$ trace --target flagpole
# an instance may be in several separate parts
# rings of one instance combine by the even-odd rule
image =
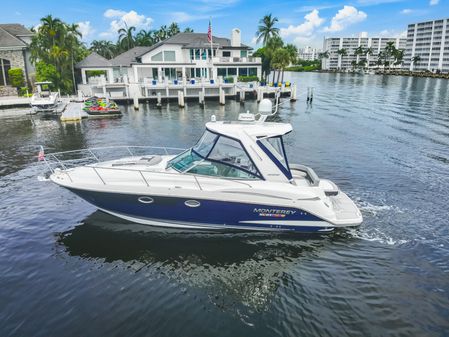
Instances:
[[[211,55],[211,62],[213,58],[213,35],[211,21],[211,16],[210,18],[210,22],[209,22],[211,34],[210,35],[210,39]]]

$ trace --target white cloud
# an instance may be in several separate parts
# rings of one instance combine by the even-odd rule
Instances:
[[[104,12],[104,16],[108,18],[113,18],[120,17],[126,14],[126,12],[121,10],[109,9],[108,9]]]
[[[353,24],[363,21],[367,18],[367,14],[365,12],[358,10],[354,7],[345,5],[343,8],[338,11],[336,15],[332,18],[330,26],[324,28],[324,32],[336,32],[344,30],[347,27]]]
[[[280,28],[280,34],[283,38],[292,36],[296,38],[299,37],[308,37],[312,36],[315,31],[325,20],[319,16],[318,10],[314,9],[313,11],[304,16],[305,22],[302,23],[296,26],[290,25],[286,28]]]
[[[82,39],[84,40],[94,33],[95,31],[91,25],[90,21],[84,21],[82,22],[78,22],[79,30],[80,31],[82,35]]]
[[[408,9],[404,9],[400,11],[400,13],[406,15],[411,13],[414,11],[411,9],[406,8]]]
[[[110,27],[108,31],[100,33],[100,36],[106,38],[110,38],[116,35],[118,30],[121,28],[133,26],[138,30],[141,29],[150,29],[153,19],[142,14],[138,14],[136,11],[132,10],[128,12],[121,10],[111,9],[107,9],[103,14],[105,18],[113,19],[110,23]]]
[[[334,4],[332,5],[310,5],[302,6],[294,10],[296,12],[309,12],[314,10],[314,9],[318,10],[322,10],[335,8],[341,6],[338,4]]]
[[[430,3],[428,3],[432,6],[439,4],[439,0],[430,0]]]

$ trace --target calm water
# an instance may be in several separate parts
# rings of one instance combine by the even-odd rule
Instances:
[[[159,111],[152,105],[143,104],[137,113],[127,106],[123,118],[110,120],[86,120],[79,124],[62,124],[56,119],[36,119],[34,126],[27,117],[0,117],[0,336],[449,336],[449,84],[448,80],[325,74],[294,74],[301,94],[309,86],[316,88],[313,106],[307,106],[303,95],[296,103],[283,105],[277,120],[292,122],[296,131],[287,137],[287,150],[292,160],[314,167],[319,175],[332,179],[357,202],[366,218],[360,229],[340,232],[321,237],[303,237],[296,235],[170,233],[143,228],[103,214],[72,194],[48,182],[38,182],[40,166],[34,162],[38,143],[53,151],[120,144],[186,147],[195,142],[212,113],[219,118],[235,118],[238,110],[256,110],[255,102],[247,102],[244,108],[232,101],[223,108],[211,101],[203,111],[194,103],[180,111],[174,104]]]

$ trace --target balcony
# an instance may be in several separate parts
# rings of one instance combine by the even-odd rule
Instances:
[[[228,64],[237,63],[261,63],[261,58],[259,57],[214,57],[213,59],[213,63],[230,63]]]

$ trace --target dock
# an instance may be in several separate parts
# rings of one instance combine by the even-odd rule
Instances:
[[[83,110],[84,104],[85,103],[79,102],[69,102],[66,107],[64,111],[63,110],[60,118],[61,120],[62,121],[66,122],[71,121],[79,121],[83,118],[87,118],[88,114]]]

